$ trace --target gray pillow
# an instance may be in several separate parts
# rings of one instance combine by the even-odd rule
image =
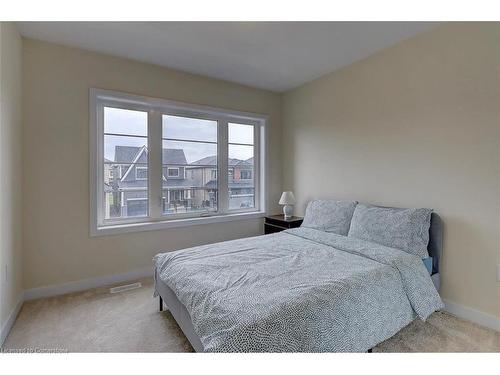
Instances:
[[[427,249],[429,239],[429,230],[432,210],[423,208],[415,209],[389,208],[358,204],[354,212],[348,236],[399,249],[411,254],[424,258],[429,257]]]
[[[309,201],[306,211],[302,226],[334,233],[341,235],[347,236],[352,218],[357,202],[353,201],[318,200]]]

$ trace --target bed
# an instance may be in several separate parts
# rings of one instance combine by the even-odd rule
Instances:
[[[361,239],[310,227],[297,228],[273,234],[195,247],[177,251],[157,254],[154,259],[155,296],[159,297],[160,311],[166,305],[196,352],[365,352],[392,336],[415,319],[426,319],[429,315],[443,307],[439,294],[439,267],[442,254],[442,221],[436,213],[432,213],[428,230],[427,251],[432,264],[429,273],[420,257],[394,248]]]

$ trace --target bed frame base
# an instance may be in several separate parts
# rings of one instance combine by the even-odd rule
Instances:
[[[177,298],[173,291],[160,279],[156,277],[156,269],[155,271],[155,288],[159,298],[159,311],[169,311],[193,348],[197,352],[204,352],[204,348],[200,339],[195,332],[191,319],[187,310]]]

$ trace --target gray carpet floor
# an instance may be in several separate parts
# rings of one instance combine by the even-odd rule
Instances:
[[[23,307],[3,347],[4,351],[102,352],[192,352],[192,348],[173,318],[168,311],[158,312],[158,300],[152,298],[152,282],[148,279],[142,280],[143,288],[110,295],[109,288],[99,288],[83,292],[26,302]],[[374,348],[373,352],[500,352],[500,333],[479,326],[442,312],[436,312],[425,322],[416,320],[393,337]]]

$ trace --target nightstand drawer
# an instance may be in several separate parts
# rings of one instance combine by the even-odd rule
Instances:
[[[302,225],[303,218],[299,217],[292,217],[285,220],[283,215],[272,215],[274,216],[269,216],[265,218],[265,234],[275,233],[287,229],[300,227],[301,223]]]
[[[284,230],[288,228],[285,228],[271,224],[265,223],[264,228],[264,232],[265,234],[269,234],[279,232]]]

